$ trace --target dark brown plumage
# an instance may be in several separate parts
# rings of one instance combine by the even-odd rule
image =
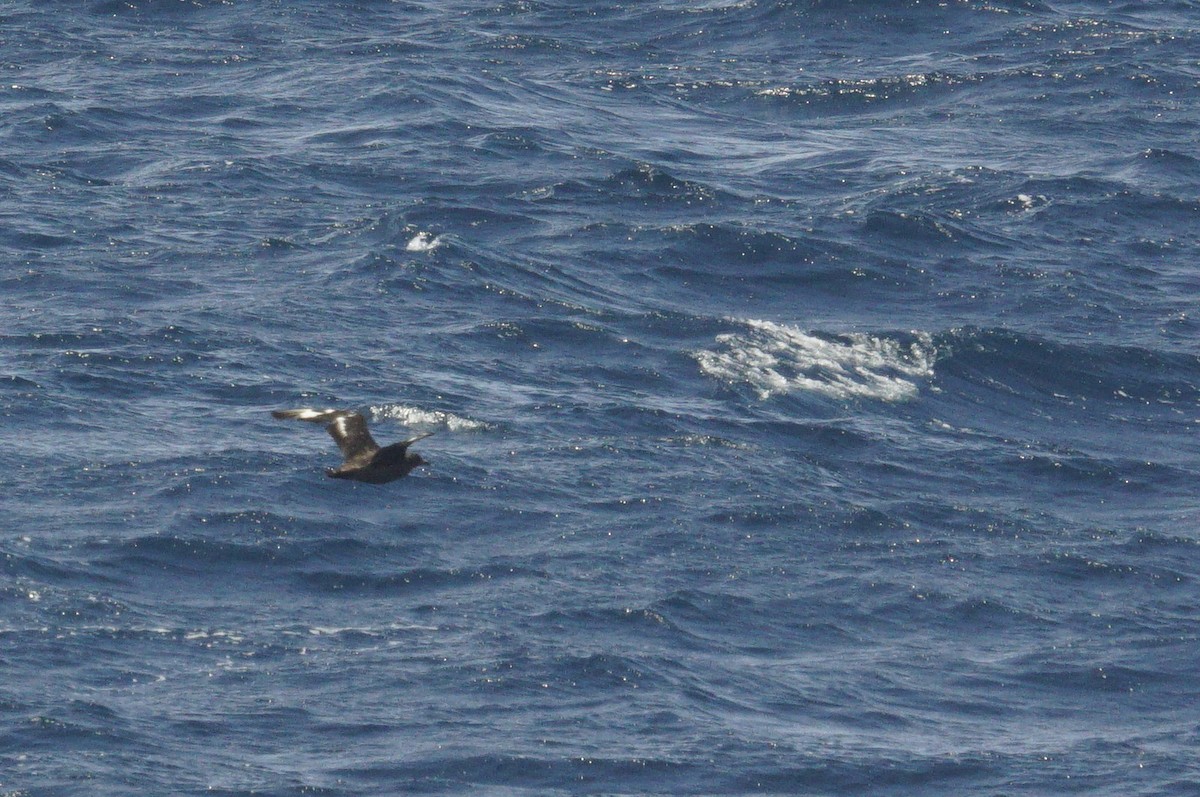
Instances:
[[[333,478],[350,479],[375,484],[383,484],[405,476],[416,467],[427,464],[418,454],[406,450],[413,443],[429,436],[433,433],[424,433],[402,442],[380,447],[370,435],[365,418],[357,412],[348,410],[318,410],[305,408],[272,411],[273,418],[282,419],[294,419],[323,424],[342,452],[344,461],[338,468],[326,468],[326,475]]]

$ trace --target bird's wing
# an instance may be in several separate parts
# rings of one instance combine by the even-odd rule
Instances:
[[[350,460],[375,454],[380,448],[369,432],[365,418],[358,411],[330,409],[320,410],[304,408],[302,409],[276,410],[271,412],[276,419],[294,419],[323,424],[342,452],[345,459]],[[411,444],[432,435],[432,432],[425,432],[395,445],[403,451]]]
[[[326,423],[334,418],[340,413],[347,412],[333,409],[318,410],[309,408],[276,410],[271,413],[275,419],[292,419],[303,420],[315,423]]]
[[[398,444],[406,449],[408,446],[420,440],[424,439],[433,435],[433,432],[426,432],[408,439]]]
[[[373,454],[379,450],[379,446],[369,433],[365,418],[357,412],[344,411],[337,413],[325,428],[337,444],[346,460],[350,460],[365,455]]]

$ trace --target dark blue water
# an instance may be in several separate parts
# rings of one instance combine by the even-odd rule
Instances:
[[[0,795],[571,795],[1200,795],[1200,102],[1200,5],[1189,0],[1055,2],[1032,0],[712,2],[28,2],[0,4],[0,771]],[[269,409],[306,406],[359,408],[383,443],[431,431],[416,447],[431,465],[384,487],[325,479],[339,454],[319,427],[271,419]]]

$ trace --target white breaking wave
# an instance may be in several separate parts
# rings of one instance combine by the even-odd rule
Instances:
[[[442,236],[435,236],[427,232],[420,232],[407,242],[405,249],[410,252],[426,252],[434,249],[441,245],[442,241]]]
[[[829,338],[808,334],[795,327],[759,320],[742,321],[748,331],[717,335],[718,349],[698,351],[694,355],[705,374],[730,383],[745,383],[754,388],[762,399],[797,390],[812,392],[839,399],[856,397],[890,401],[910,399],[918,393],[918,382],[932,378],[936,352],[931,335],[914,331],[915,341],[908,345],[891,338],[855,333]]]
[[[374,419],[390,419],[397,420],[408,426],[421,427],[441,427],[451,431],[475,431],[488,428],[488,424],[443,411],[429,410],[403,405],[371,406],[370,411]]]

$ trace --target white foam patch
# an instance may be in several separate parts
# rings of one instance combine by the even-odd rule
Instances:
[[[462,431],[476,431],[488,428],[488,424],[443,411],[429,410],[403,405],[385,405],[383,406],[373,406],[369,409],[375,419],[390,419],[397,420],[408,426],[428,428],[439,427],[455,432]]]
[[[839,399],[862,398],[890,401],[909,400],[918,394],[918,382],[932,378],[936,349],[928,333],[914,332],[915,340],[907,344],[891,338],[855,333],[830,338],[811,335],[795,327],[759,320],[746,320],[746,332],[717,335],[718,349],[698,351],[694,355],[705,374],[730,383],[745,383],[754,388],[762,399],[798,390],[811,392]]]
[[[407,243],[405,247],[406,251],[413,252],[424,252],[431,251],[441,245],[443,236],[435,236],[427,232],[419,232],[411,239]]]

